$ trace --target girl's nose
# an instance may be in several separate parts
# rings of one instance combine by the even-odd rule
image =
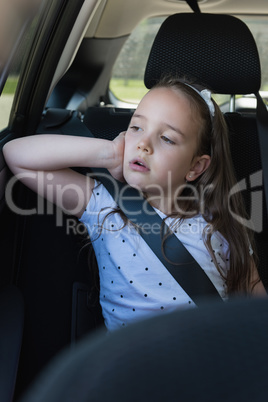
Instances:
[[[142,138],[139,142],[137,148],[138,146],[138,149],[148,154],[151,154],[152,152],[152,146],[149,139],[147,138]]]

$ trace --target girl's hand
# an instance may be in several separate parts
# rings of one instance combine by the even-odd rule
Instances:
[[[108,169],[111,174],[115,179],[123,182],[124,181],[123,172],[124,149],[125,145],[125,133],[127,132],[121,132],[112,142],[112,143],[114,150],[114,161],[113,166]]]

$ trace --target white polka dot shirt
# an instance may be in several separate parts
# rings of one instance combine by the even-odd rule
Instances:
[[[176,310],[194,307],[194,303],[163,265],[133,226],[128,225],[122,229],[123,223],[122,219],[118,213],[110,215],[103,221],[107,214],[117,207],[116,203],[103,185],[99,184],[95,188],[89,203],[81,219],[87,229],[93,245],[99,267],[100,285],[100,302],[106,327],[111,331],[147,317]],[[224,281],[217,270],[203,242],[202,235],[206,223],[200,215],[193,218],[187,219],[176,229],[175,234],[201,266],[211,280],[223,299],[226,299],[225,285]],[[212,245],[217,261],[224,272],[229,267],[228,244],[220,234],[212,236]],[[168,218],[165,223],[171,224],[172,220]],[[158,214],[163,218],[164,214],[157,210]],[[103,223],[103,228],[100,235],[100,227]]]

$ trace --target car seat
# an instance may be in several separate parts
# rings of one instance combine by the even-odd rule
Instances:
[[[71,402],[75,401],[84,402],[123,401],[134,402],[161,401],[176,402],[202,401],[211,402],[264,401],[267,397],[267,374],[266,370],[268,354],[267,346],[268,310],[268,300],[236,300],[226,304],[208,303],[201,308],[175,312],[136,323],[121,330],[115,331],[108,336],[100,332],[86,338],[72,350],[67,350],[51,363],[24,396],[21,402]]]
[[[149,57],[145,73],[145,85],[149,89],[165,74],[175,74],[179,76],[189,76],[204,84],[218,94],[241,95],[255,93],[260,107],[266,119],[267,111],[258,93],[261,81],[261,73],[259,57],[254,38],[246,25],[240,19],[227,15],[219,15],[199,13],[180,13],[168,17],[162,24],[153,44]],[[266,163],[268,156],[268,146],[263,143],[259,146],[258,125],[257,113],[239,113],[233,112],[224,114],[230,133],[230,143],[233,162],[237,178],[241,185],[248,214],[251,218],[250,224],[254,224],[256,235],[256,241],[260,260],[259,267],[260,275],[266,287],[268,286],[268,261],[267,244],[268,236],[267,213],[262,176],[263,163]],[[268,127],[264,124],[264,129],[268,135]]]

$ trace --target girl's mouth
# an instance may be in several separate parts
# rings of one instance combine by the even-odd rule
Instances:
[[[145,161],[140,158],[137,158],[130,161],[129,165],[131,169],[131,170],[139,172],[148,172],[150,170],[145,162]]]

